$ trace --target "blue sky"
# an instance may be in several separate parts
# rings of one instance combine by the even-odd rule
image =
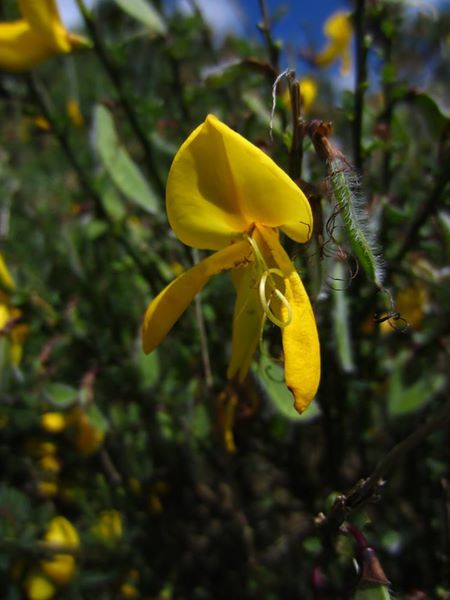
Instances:
[[[349,10],[352,4],[350,0],[267,0],[270,13],[279,15],[273,30],[274,36],[284,41],[286,62],[282,66],[294,67],[300,76],[309,70],[307,65],[298,59],[298,51],[312,46],[319,49],[325,41],[322,29],[327,18],[337,10]],[[261,35],[255,26],[261,18],[258,0],[195,0],[218,39],[230,32],[261,39]],[[403,0],[411,13],[419,11],[434,12],[435,18],[438,18],[437,9],[445,7],[450,8],[450,0]],[[65,23],[73,27],[79,25],[79,15],[75,0],[57,0]],[[337,67],[333,67],[330,74],[338,79],[340,88],[352,87],[352,73],[345,77],[340,76]],[[166,10],[172,10],[175,5],[180,9],[186,11],[190,10],[189,0],[165,0],[164,5]],[[97,0],[84,0],[90,6]]]
[[[304,48],[311,44],[319,48],[324,40],[322,30],[323,24],[329,15],[339,9],[349,8],[349,0],[310,0],[306,2],[302,0],[268,0],[269,12],[273,15],[278,14],[273,30],[274,36],[285,41],[287,53],[287,63],[282,66],[298,67],[297,55],[300,48]],[[258,39],[262,38],[256,26],[261,18],[258,0],[196,0],[206,19],[210,23],[218,40],[231,31]],[[79,23],[79,15],[75,0],[59,0],[59,4],[63,18],[68,25],[75,28]],[[189,0],[165,0],[166,10],[171,10],[176,4],[181,10],[189,11],[190,5]],[[96,0],[85,0],[88,5],[92,5]]]
[[[306,27],[313,40],[321,39],[322,25],[327,16],[339,8],[348,6],[348,2],[344,0],[311,0],[307,2],[299,0],[268,0],[270,12],[274,13],[283,7],[285,14],[279,20],[275,28],[275,34],[298,45],[299,29]],[[206,17],[218,32],[234,30],[243,31],[247,34],[257,36],[256,24],[260,19],[259,5],[258,0],[198,0],[198,3],[204,12]],[[58,2],[64,19],[68,24],[75,25],[79,17],[78,11],[75,0],[59,0]],[[167,7],[177,3],[185,8],[190,4],[184,0],[166,0]],[[86,0],[87,5],[92,5],[95,0]]]

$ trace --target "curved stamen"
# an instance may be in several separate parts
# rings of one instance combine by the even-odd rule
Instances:
[[[261,305],[266,316],[275,324],[281,328],[288,326],[292,321],[292,308],[285,296],[277,289],[271,276],[272,272],[277,275],[283,277],[282,273],[279,269],[273,268],[265,270],[261,277],[259,285],[259,293]],[[274,288],[273,292],[285,307],[287,309],[288,313],[286,321],[279,319],[275,315],[270,308],[271,297],[267,301],[266,294],[266,283],[268,278],[270,278],[270,282]]]
[[[268,269],[267,265],[257,243],[251,236],[247,234],[245,237],[250,244],[254,252],[256,261],[258,264],[264,271]]]

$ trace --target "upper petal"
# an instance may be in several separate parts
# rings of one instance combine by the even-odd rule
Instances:
[[[215,117],[210,115],[207,120],[212,128],[216,129],[222,137],[234,186],[237,191],[240,208],[244,216],[249,223],[256,223],[271,227],[278,227],[285,225],[305,224],[305,230],[312,226],[312,215],[309,203],[304,194],[286,173],[264,152],[224,124]]]
[[[143,352],[148,353],[158,346],[184,311],[189,305],[194,297],[203,287],[211,276],[223,270],[237,267],[251,257],[250,247],[247,241],[240,241],[217,252],[203,260],[171,282],[149,305],[145,313],[142,331]]]
[[[208,117],[204,123],[197,127],[180,148],[175,157],[168,176],[166,196],[166,205],[169,222],[177,237],[185,244],[199,248],[217,249],[228,245],[238,232],[244,231],[250,225],[243,216],[239,201],[239,193],[235,186],[227,156],[221,132],[214,126],[216,119]]]
[[[265,153],[210,114],[203,124],[196,129],[181,147],[174,160],[168,178],[166,201],[169,223],[181,241],[195,247],[216,249],[224,246],[238,233],[245,231],[255,222],[271,227],[291,224],[294,228],[301,223],[303,233],[312,230],[312,215],[308,201],[296,184]],[[305,241],[305,233],[293,238]]]

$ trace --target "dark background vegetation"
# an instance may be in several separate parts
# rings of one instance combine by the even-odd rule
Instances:
[[[341,91],[336,70],[318,70],[302,61],[317,80],[318,97],[306,117],[333,122],[332,138],[359,172],[370,227],[376,232],[384,262],[385,284],[397,302],[395,308],[356,265],[338,221],[331,239],[327,229],[307,247],[289,247],[312,298],[322,345],[322,383],[314,406],[300,419],[291,408],[291,399],[280,381],[276,330],[266,330],[267,349],[275,359],[261,358],[242,387],[226,382],[234,293],[227,274],[213,280],[153,356],[142,355],[138,328],[148,300],[195,258],[171,234],[164,212],[164,184],[174,153],[191,130],[211,112],[262,148],[287,170],[292,133],[290,107],[278,97],[273,143],[268,136],[273,81],[284,59],[283,47],[274,42],[266,21],[259,41],[229,37],[217,44],[199,13],[165,15],[166,33],[151,33],[112,2],[103,2],[86,25],[94,49],[71,56],[53,58],[29,75],[0,74],[0,249],[18,287],[9,296],[28,328],[21,364],[10,364],[7,331],[1,336],[0,395],[1,400],[0,577],[3,599],[23,598],[24,582],[41,559],[39,542],[52,516],[65,515],[82,536],[76,578],[58,592],[60,598],[223,599],[350,598],[358,579],[353,560],[361,549],[360,531],[374,548],[397,598],[449,598],[448,563],[449,525],[448,466],[448,302],[450,223],[448,208],[449,119],[444,97],[450,80],[449,11],[406,13],[406,3],[389,0],[357,2],[354,62],[358,74],[355,89]],[[326,170],[306,135],[303,142],[302,181],[325,223],[334,211]],[[89,421],[90,443],[70,423],[57,434],[48,430],[41,416],[56,411],[68,417],[78,407]],[[101,543],[89,534],[101,511],[120,511],[124,535]],[[389,451],[407,437],[407,447],[388,459],[387,466],[361,496],[349,492],[361,479],[370,476]],[[50,473],[41,467],[35,449],[48,440],[56,444],[61,471]],[[110,171],[107,145],[124,146],[144,176],[145,190],[126,159]],[[112,114],[117,134],[101,141],[98,106]],[[65,110],[69,98],[78,101],[85,122],[74,123]],[[3,17],[14,15],[14,2],[3,2]],[[356,528],[351,535],[338,529],[345,519]],[[338,494],[345,494],[343,514],[334,502]],[[213,378],[204,359],[208,348]]]

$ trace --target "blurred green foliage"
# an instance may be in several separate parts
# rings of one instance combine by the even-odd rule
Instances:
[[[362,154],[362,204],[383,256],[385,292],[377,289],[357,267],[337,213],[327,173],[307,135],[303,140],[301,185],[310,198],[316,215],[315,236],[309,247],[290,246],[313,301],[322,345],[322,382],[315,404],[300,418],[282,381],[279,343],[273,329],[265,331],[265,343],[248,379],[241,386],[225,380],[234,299],[227,277],[215,278],[202,293],[200,309],[213,376],[210,383],[197,311],[191,307],[158,350],[146,358],[140,349],[139,325],[147,303],[169,280],[193,264],[194,256],[173,237],[165,217],[163,187],[175,151],[191,131],[211,112],[265,150],[288,170],[292,133],[290,109],[281,80],[271,143],[268,135],[273,81],[281,67],[270,47],[270,36],[259,41],[229,37],[217,43],[198,11],[161,15],[161,2],[137,2],[124,13],[125,2],[102,2],[86,22],[95,48],[80,54],[55,58],[24,77],[0,72],[0,250],[17,286],[12,290],[1,287],[1,302],[20,311],[20,322],[28,327],[22,360],[15,365],[8,350],[13,336],[4,324],[0,339],[0,454],[3,474],[0,486],[0,578],[3,599],[33,598],[29,585],[48,549],[42,541],[51,518],[63,514],[77,529],[82,542],[75,554],[77,572],[67,585],[54,588],[55,597],[70,599],[92,598],[213,599],[350,598],[358,580],[353,561],[359,551],[345,533],[327,534],[317,524],[317,514],[329,511],[335,498],[372,472],[384,455],[443,405],[448,395],[449,275],[449,117],[444,102],[449,80],[449,11],[408,13],[406,2],[366,0],[364,40],[368,43],[368,74],[362,115],[355,114],[355,92],[341,90],[333,70],[310,70],[317,81],[318,97],[305,119],[333,120],[333,139],[351,164],[357,143]],[[449,444],[445,429],[436,429],[393,468],[379,500],[348,516],[373,544],[397,598],[449,598],[448,559],[449,512],[448,473]],[[15,2],[3,2],[3,18],[15,16]],[[360,139],[351,136],[358,117],[363,119]],[[117,515],[98,529],[105,510]],[[384,587],[373,598],[389,595]]]

